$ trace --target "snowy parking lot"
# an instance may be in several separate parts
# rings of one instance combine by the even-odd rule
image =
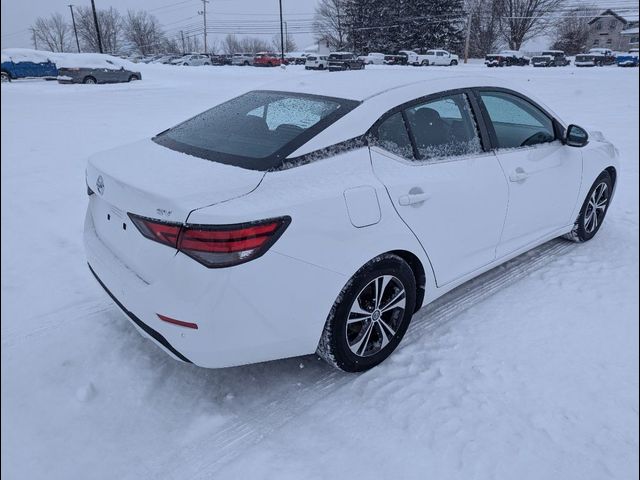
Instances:
[[[639,70],[611,67],[584,69],[515,67],[491,70],[476,62],[451,68],[428,67],[419,70],[427,77],[492,75],[512,79],[514,88],[530,91],[569,122],[600,131],[620,149],[621,167],[616,195],[601,232],[583,246],[556,239],[454,290],[416,314],[402,345],[385,363],[361,375],[339,373],[314,356],[211,371],[176,361],[139,335],[97,284],[87,268],[82,245],[82,229],[86,205],[85,164],[88,155],[150,136],[235,95],[287,77],[326,76],[328,82],[339,81],[341,73],[310,72],[301,67],[276,68],[140,66],[143,81],[117,85],[65,85],[33,79],[2,84],[1,122],[2,194],[2,475],[12,479],[338,479],[342,478],[457,479],[630,479],[638,477],[638,364],[639,360],[638,321],[638,142]],[[407,67],[368,67],[357,77],[364,83],[371,68],[397,69],[399,81]]]

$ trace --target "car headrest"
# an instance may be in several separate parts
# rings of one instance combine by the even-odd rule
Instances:
[[[435,110],[430,108],[424,107],[416,110],[415,114],[415,118],[418,123],[424,125],[430,125],[439,124],[441,120],[439,113]]]

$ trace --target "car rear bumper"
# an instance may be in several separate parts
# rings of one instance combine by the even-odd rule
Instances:
[[[340,290],[347,280],[344,276],[272,251],[253,261],[230,268],[208,269],[178,252],[166,267],[166,275],[148,283],[121,261],[98,237],[90,214],[85,219],[84,241],[88,264],[98,282],[143,336],[151,339],[176,359],[209,368],[227,367],[313,353],[316,348],[327,316]],[[197,330],[160,320],[159,314],[179,321],[197,324]]]

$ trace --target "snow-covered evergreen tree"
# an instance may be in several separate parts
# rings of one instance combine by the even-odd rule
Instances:
[[[347,28],[349,48],[363,53],[374,52],[396,52],[402,49],[424,50],[434,48],[444,48],[457,52],[461,51],[464,40],[465,14],[462,0],[347,0],[345,6],[345,21]]]

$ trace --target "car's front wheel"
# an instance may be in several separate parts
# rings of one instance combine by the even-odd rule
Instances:
[[[129,82],[134,81],[140,80],[139,79],[137,75],[131,75],[128,80]]]
[[[4,82],[9,82],[11,81],[11,77],[10,76],[7,72],[1,72],[0,75],[1,81]]]
[[[454,66],[458,65],[458,61],[454,59],[454,61],[453,59],[450,63],[450,66]]]
[[[91,76],[88,76],[84,78],[83,81],[84,84],[96,84],[97,82],[95,78]]]
[[[415,309],[416,295],[416,281],[412,270],[404,260],[394,254],[383,254],[370,261],[354,275],[341,291],[329,314],[317,351],[318,355],[335,367],[348,372],[365,371],[377,365],[387,358],[399,344],[407,329]]]
[[[611,197],[612,189],[612,180],[610,174],[606,171],[601,173],[592,186],[583,204],[577,219],[571,232],[564,237],[568,239],[577,242],[584,242],[593,238],[601,227],[608,209]]]

